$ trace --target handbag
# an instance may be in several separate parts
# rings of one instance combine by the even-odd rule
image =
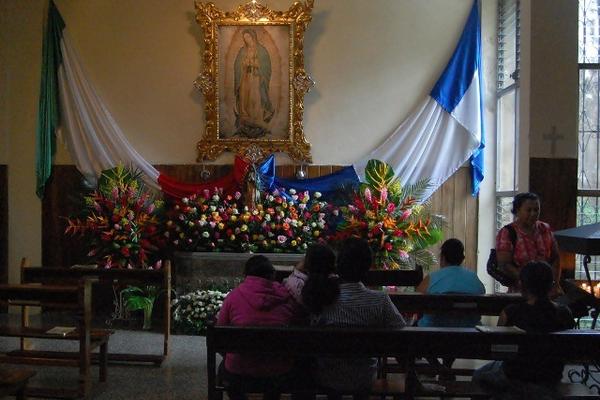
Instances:
[[[487,272],[491,276],[497,281],[504,286],[508,287],[513,285],[517,282],[511,277],[510,277],[499,267],[497,259],[496,249],[491,249],[486,266]],[[517,239],[515,230],[511,225],[507,225],[504,227],[508,230],[510,238],[514,248]]]

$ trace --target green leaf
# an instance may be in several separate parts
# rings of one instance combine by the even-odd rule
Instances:
[[[130,311],[142,310],[147,309],[152,307],[153,301],[147,297],[143,296],[130,296],[125,302],[125,307]]]
[[[394,176],[394,172],[391,166],[379,160],[372,159],[368,161],[367,166],[365,170],[365,183],[369,186],[371,190],[375,190],[377,192],[384,188],[389,188],[393,183],[395,179]]]

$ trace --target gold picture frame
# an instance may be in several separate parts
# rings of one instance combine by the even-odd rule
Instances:
[[[303,125],[304,96],[314,84],[304,68],[304,34],[311,17],[314,0],[295,1],[287,11],[275,11],[253,0],[231,12],[219,10],[213,3],[195,2],[196,20],[204,30],[203,71],[195,81],[195,85],[205,95],[206,130],[198,145],[198,162],[215,159],[225,150],[241,154],[248,151],[263,153],[264,157],[274,152],[286,152],[294,161],[311,162],[310,145],[304,136]]]

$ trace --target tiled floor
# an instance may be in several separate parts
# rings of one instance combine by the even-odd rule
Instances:
[[[113,364],[109,365],[107,383],[98,383],[98,367],[92,367],[93,386],[92,397],[99,400],[142,399],[151,399],[201,400],[206,398],[206,362],[204,337],[196,336],[172,335],[171,340],[170,355],[161,367],[147,365]],[[161,354],[163,345],[163,336],[159,333],[141,331],[117,330],[109,341],[109,351],[116,352]],[[31,379],[30,386],[56,387],[67,387],[76,388],[78,373],[77,368],[26,366],[38,370],[37,375]],[[16,349],[18,345],[18,339],[1,337],[0,342],[0,352]],[[32,343],[35,349],[50,349],[57,350],[57,341],[48,341],[38,340]],[[60,342],[61,350],[77,350],[76,342]],[[6,320],[6,315],[0,315],[0,319]],[[20,366],[10,366],[16,368]]]

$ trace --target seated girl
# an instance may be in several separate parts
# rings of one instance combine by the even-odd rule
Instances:
[[[550,332],[573,328],[575,324],[571,312],[567,307],[555,304],[550,300],[549,295],[554,285],[553,271],[550,265],[544,261],[535,261],[527,264],[520,270],[520,285],[527,302],[507,306],[502,312],[498,322],[498,326],[516,326],[528,332]],[[555,384],[561,381],[564,364],[560,361],[540,355],[536,357],[524,357],[503,361],[497,361],[487,364],[475,371],[472,379],[493,390],[499,398],[509,398],[548,399],[561,398],[554,389]]]

